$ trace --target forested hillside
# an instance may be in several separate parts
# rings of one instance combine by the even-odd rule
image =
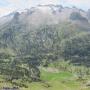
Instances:
[[[47,66],[52,63],[59,61],[60,62],[63,60],[68,61],[73,64],[75,65],[79,65],[90,66],[90,28],[89,17],[89,13],[86,12],[78,9],[74,7],[75,8],[71,8],[63,7],[58,5],[54,6],[54,5],[41,6],[40,5],[36,7],[32,7],[30,10],[26,10],[23,12],[14,12],[6,16],[0,18],[0,72],[5,78],[5,79],[10,81],[11,82],[15,79],[19,79],[31,81],[41,81],[40,76],[40,71],[38,67],[41,66]]]

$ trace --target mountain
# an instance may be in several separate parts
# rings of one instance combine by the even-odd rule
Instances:
[[[62,5],[39,5],[35,7],[31,7],[30,9],[26,9],[23,11],[17,12],[21,15],[18,16],[20,20],[24,20],[23,19],[27,20],[28,18],[29,23],[32,24],[34,23],[35,26],[37,20],[38,22],[38,24],[42,24],[42,22],[45,23],[46,22],[48,24],[53,24],[51,23],[57,24],[59,22],[64,21],[76,21],[74,20],[81,22],[82,22],[82,20],[80,18],[79,20],[80,17],[84,20],[83,21],[83,22],[87,23],[89,22],[88,17],[89,19],[89,11],[87,12],[84,11],[75,7],[70,8],[61,6]],[[6,19],[10,18],[8,19],[12,18],[12,15],[14,18],[15,12],[12,13],[4,17],[3,16],[0,20],[0,22],[2,22],[2,18],[4,19],[3,21],[8,21],[6,20],[5,19],[8,18]],[[71,20],[73,19],[71,19],[72,14],[74,14],[74,17],[77,13],[79,15],[79,18],[76,19]]]
[[[17,11],[13,12],[6,16],[0,18],[0,48],[8,48],[14,50],[14,52],[18,55],[40,55],[45,59],[46,57],[45,56],[52,55],[47,58],[53,57],[52,58],[52,60],[58,59],[62,57],[66,59],[68,59],[72,58],[71,60],[77,59],[76,58],[77,55],[80,60],[82,55],[84,55],[84,51],[86,53],[84,58],[89,58],[90,53],[89,51],[90,45],[89,47],[90,42],[89,37],[90,39],[90,10],[88,10],[88,12],[82,10],[75,7],[70,8],[68,7],[64,7],[60,5],[39,5],[35,7],[31,7],[30,9],[26,9],[22,11]],[[71,49],[69,48],[70,44],[72,47],[72,52],[70,52]],[[86,60],[89,62],[89,59]],[[86,62],[82,60],[84,63]],[[78,51],[79,53],[76,52]],[[74,45],[75,43],[75,47]],[[65,55],[66,53],[66,57]],[[73,42],[74,41],[76,42]],[[67,45],[69,46],[66,46]],[[66,51],[68,52],[65,52]]]

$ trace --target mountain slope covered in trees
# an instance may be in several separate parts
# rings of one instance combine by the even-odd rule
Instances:
[[[6,75],[8,76],[10,81],[14,80],[12,79],[25,78],[25,79],[29,78],[35,81],[40,80],[40,72],[38,68],[38,66],[42,65],[46,66],[51,63],[59,60],[60,61],[61,59],[68,60],[73,63],[76,64],[88,66],[90,66],[90,26],[89,11],[87,12],[84,11],[76,8],[74,6],[73,8],[63,7],[60,5],[40,5],[36,7],[32,7],[31,9],[27,9],[23,12],[14,12],[6,16],[0,18],[0,63],[1,61],[0,69],[1,74]],[[18,76],[19,77],[14,77],[14,76]],[[18,74],[20,74],[19,75],[15,75]],[[6,71],[8,72],[3,72]],[[10,72],[12,73],[7,73]]]

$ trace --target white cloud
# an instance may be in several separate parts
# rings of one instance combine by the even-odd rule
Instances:
[[[30,8],[32,6],[39,4],[60,4],[60,3],[64,5],[65,7],[65,5],[68,6],[74,6],[85,9],[88,9],[90,7],[89,3],[90,5],[90,0],[6,0],[4,1],[4,0],[0,0],[1,3],[1,1],[4,2],[6,1],[7,3],[8,1],[7,6],[8,7],[3,6],[5,7],[0,8],[0,16],[4,14],[12,11],[18,9]]]
[[[79,4],[85,4],[90,2],[90,0],[65,0],[70,3],[73,3],[76,4],[74,3]]]
[[[64,0],[62,1],[66,3],[64,4],[66,4],[78,7],[84,9],[89,9],[90,7],[90,0]]]
[[[40,4],[58,4],[60,0],[38,0]]]
[[[6,1],[10,4],[8,5],[11,5],[13,9],[14,6],[14,8],[18,8],[22,7],[23,4],[26,4],[22,2],[26,0],[8,0]]]
[[[7,2],[15,4],[17,4],[21,2],[21,0],[7,0]]]
[[[27,7],[39,4],[58,4],[60,0],[7,0],[7,2],[16,6],[20,8],[21,7],[22,9],[22,5],[24,7]]]
[[[0,8],[0,17],[9,13],[14,11],[16,9],[12,8]]]

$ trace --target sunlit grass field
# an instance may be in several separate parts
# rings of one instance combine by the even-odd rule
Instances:
[[[69,72],[64,71],[57,73],[45,71],[41,70],[41,79],[45,82],[37,82],[27,83],[28,87],[29,88],[20,88],[20,90],[90,90],[90,89],[89,85],[87,88],[85,85],[86,80],[85,82],[85,80],[81,80],[80,82],[80,80],[76,80],[73,74]],[[10,83],[2,82],[4,83],[0,83],[0,88],[4,87],[5,86],[13,87],[12,86]],[[1,81],[3,80],[2,78]]]
[[[42,79],[46,81],[45,83],[35,82],[34,82],[30,84],[29,83],[29,88],[23,89],[24,90],[90,90],[90,87],[86,87],[84,84],[85,81],[79,81],[74,78],[73,74],[72,74],[68,72],[53,73],[49,72],[42,71],[41,76]],[[48,83],[49,87],[47,85]]]

